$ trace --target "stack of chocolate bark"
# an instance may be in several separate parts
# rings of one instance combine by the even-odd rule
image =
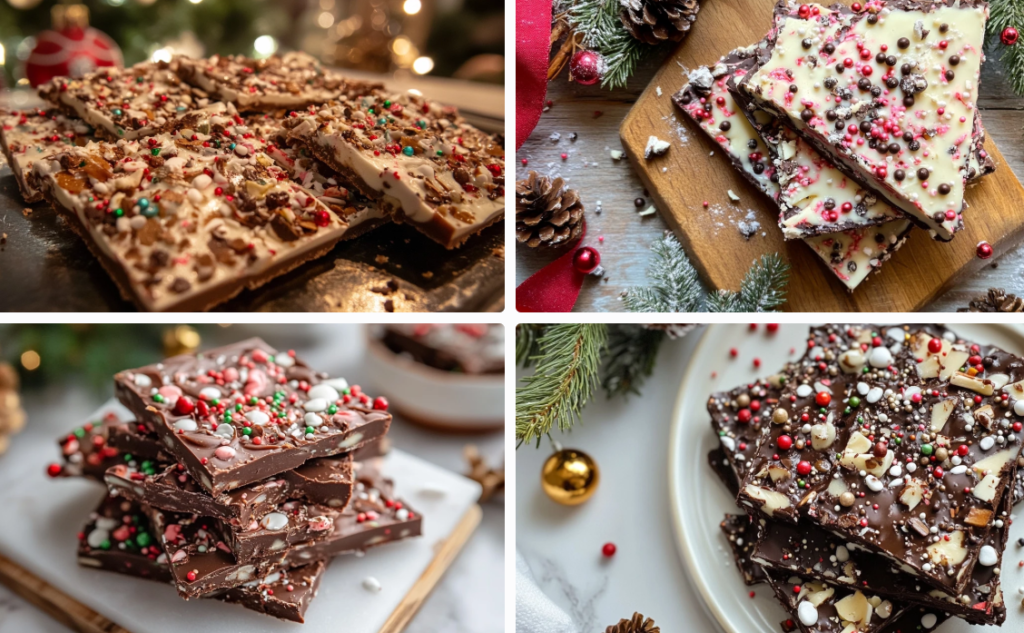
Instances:
[[[504,138],[491,137],[469,125],[454,108],[442,106],[413,93],[392,94],[379,84],[353,81],[324,68],[309,55],[292,53],[264,60],[233,56],[142,63],[127,69],[105,68],[80,79],[58,78],[38,89],[49,108],[0,115],[2,147],[27,203],[47,199],[82,238],[127,298],[144,310],[205,310],[328,252],[340,240],[353,238],[385,222],[406,222],[449,249],[504,217]]]
[[[786,239],[803,240],[851,292],[905,242],[913,225],[927,230],[933,239],[948,241],[965,226],[965,188],[996,168],[983,146],[985,135],[976,105],[988,8],[983,0],[880,0],[828,7],[782,0],[776,5],[770,30],[762,41],[728,53],[713,66],[694,69],[687,84],[672,98],[676,105],[722,148],[734,167],[779,207],[779,225]]]
[[[257,338],[196,355],[180,356],[114,376],[117,397],[136,418],[128,423],[114,417],[87,423],[60,440],[64,463],[49,466],[49,475],[85,477],[106,483],[107,493],[79,535],[78,561],[82,565],[172,583],[182,598],[216,598],[280,618],[301,622],[331,558],[422,534],[422,516],[394,496],[392,482],[381,475],[379,459],[391,419],[385,399],[369,397],[357,385],[314,371],[291,352],[281,354]]]
[[[709,463],[746,513],[727,515],[721,525],[747,585],[767,583],[790,615],[783,629],[812,633],[837,631],[867,633],[928,630],[951,616],[976,624],[1001,624],[1007,615],[1000,580],[1013,505],[1024,496],[1017,473],[1024,472],[1021,429],[1024,418],[1024,359],[992,346],[972,343],[939,326],[828,325],[811,329],[803,357],[769,378],[710,396],[707,407],[721,445],[709,454]]]

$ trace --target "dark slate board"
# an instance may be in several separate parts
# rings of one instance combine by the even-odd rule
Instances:
[[[323,312],[334,311],[380,312],[385,311],[501,311],[504,307],[504,226],[502,221],[467,242],[460,250],[448,251],[408,226],[385,225],[351,241],[338,244],[327,256],[311,262],[253,291],[248,290],[214,310],[242,312],[249,311]],[[0,245],[0,311],[36,312],[65,311],[135,311],[134,305],[121,298],[118,289],[81,240],[64,223],[47,203],[35,204],[28,216],[9,167],[0,168],[0,234],[7,233],[7,241]]]

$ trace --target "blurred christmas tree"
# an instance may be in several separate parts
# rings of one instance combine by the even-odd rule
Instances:
[[[79,0],[89,8],[91,25],[112,37],[122,49],[125,63],[129,65],[150,58],[156,52],[169,46],[176,49],[191,48],[193,54],[236,53],[253,54],[256,39],[261,36],[270,36],[283,47],[295,48],[300,45],[299,25],[307,5],[306,0]],[[58,3],[54,0],[0,0],[0,41],[6,51],[5,82],[8,87],[23,76],[22,65],[34,46],[34,36],[51,27],[51,8]]]

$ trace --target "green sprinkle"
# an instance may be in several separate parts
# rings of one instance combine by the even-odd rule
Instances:
[[[159,393],[153,395],[153,400],[158,403],[164,402],[164,397]],[[123,213],[120,208],[115,211],[115,214],[119,216]]]
[[[162,148],[155,148],[151,150],[152,157],[153,156],[159,156],[160,153]]]
[[[146,547],[152,542],[151,537],[147,532],[141,532],[137,534],[135,539],[137,544],[141,547]]]
[[[82,428],[78,428],[73,431],[73,434],[78,438],[83,438],[86,433],[86,431]]]
[[[856,396],[852,396],[849,401],[850,406],[854,407],[858,407],[861,403],[861,402],[860,398]]]
[[[346,387],[346,388],[342,390],[342,394],[346,395],[350,395],[351,391],[350,389]]]
[[[925,444],[921,446],[921,451],[923,455],[928,456],[933,454],[934,450],[931,444]]]
[[[229,145],[229,149],[233,151],[236,147],[236,143],[230,143]]]
[[[375,114],[375,110],[373,108],[369,108],[368,111],[368,113],[372,115]]]
[[[315,431],[314,427],[310,426],[307,426],[306,429],[306,434],[313,434],[316,432]]]
[[[243,403],[239,403],[234,406],[235,411],[242,411],[243,407]]]
[[[382,117],[377,120],[378,125],[382,126],[386,124],[388,120],[383,117]]]
[[[109,539],[105,539],[107,540],[102,541],[100,545],[100,549],[107,550],[111,549],[111,543]]]
[[[210,400],[210,404],[213,406],[217,406],[219,404],[219,400],[218,398],[214,398]]]
[[[121,116],[123,113],[121,109],[119,108],[114,108],[112,111],[115,116]]]
[[[337,406],[332,404],[328,407],[327,411],[329,415],[332,415],[336,413],[338,409]]]
[[[445,153],[441,150],[437,150],[436,153],[437,156],[443,156],[444,154]]]
[[[251,396],[249,402],[250,405],[255,406],[258,402],[258,398],[255,396]]]
[[[411,146],[407,146],[403,149],[403,153],[407,156],[413,156],[414,154],[414,148]]]
[[[227,423],[231,423],[232,421],[232,415],[230,411],[225,411],[223,418],[224,422]]]
[[[385,100],[384,105],[386,107],[390,107],[392,103],[391,102],[390,100]]]
[[[241,433],[246,436],[250,436],[252,433],[252,429],[249,427],[243,427]]]
[[[150,205],[150,202],[148,198],[140,198],[137,203],[140,207],[141,208],[145,209],[146,208]]]
[[[425,129],[427,124],[425,120],[421,120],[417,122],[417,126],[421,128],[421,129]]]

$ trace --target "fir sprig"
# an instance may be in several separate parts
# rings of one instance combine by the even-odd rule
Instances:
[[[525,367],[530,367],[538,352],[538,341],[544,326],[537,324],[520,324],[516,326],[516,364]]]
[[[564,431],[572,427],[579,419],[580,411],[591,396],[598,383],[598,374],[607,338],[607,326],[603,324],[558,324],[545,327],[537,343],[536,369],[533,374],[522,379],[522,385],[516,389],[516,437],[519,444],[535,441],[539,444],[541,437],[549,433],[554,425]]]
[[[789,267],[776,253],[765,255],[747,273],[738,293],[726,290],[721,290],[709,296],[707,302],[708,312],[771,312],[784,303],[786,294],[785,290],[789,276]]]
[[[602,55],[605,66],[601,87],[611,89],[625,86],[629,78],[645,55],[657,48],[648,46],[632,37],[624,27],[619,17],[620,5],[619,0],[565,0],[560,6],[565,10],[570,24],[576,32],[582,34],[582,45],[587,48],[594,49]]]
[[[1024,31],[1024,2],[1020,0],[989,0],[990,17],[987,26],[987,31],[989,42],[998,43],[1003,30],[1008,27],[1014,27],[1020,31]],[[1024,43],[1019,43],[1013,46],[1002,46],[1001,61],[1004,71],[1012,89],[1019,95],[1024,96]]]
[[[649,286],[629,288],[621,297],[626,309],[632,312],[699,312],[703,303],[703,290],[696,271],[690,262],[682,247],[672,233],[667,233],[652,244],[653,260],[647,270],[647,276],[650,281]]]
[[[607,359],[602,371],[602,384],[608,398],[633,394],[639,394],[639,385],[652,374],[659,348],[666,336],[664,331],[645,328],[644,326],[623,324],[609,326],[608,349]]]

